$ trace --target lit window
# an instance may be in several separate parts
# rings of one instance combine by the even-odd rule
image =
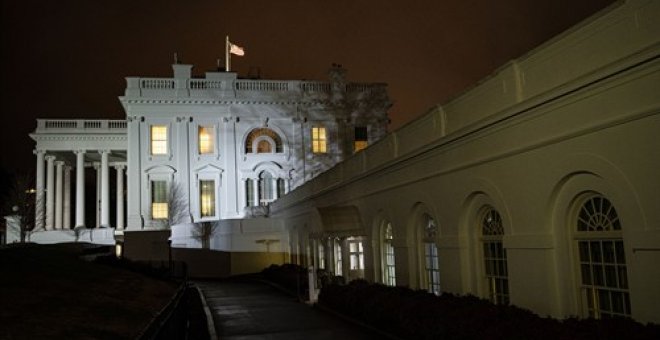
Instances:
[[[326,142],[326,127],[312,127],[312,149],[313,153],[327,153]]]
[[[202,218],[207,217],[214,217],[216,214],[215,184],[215,180],[200,180],[200,214]]]
[[[258,141],[257,146],[257,153],[271,153],[272,151],[272,147],[271,143],[267,140],[263,139],[265,140],[262,140]]]
[[[363,245],[361,241],[349,241],[349,250],[350,270],[360,270],[364,269],[364,256]]]
[[[152,213],[152,219],[168,219],[168,192],[167,181],[151,181],[151,191]]]
[[[626,259],[621,231],[621,225],[616,210],[609,200],[599,195],[594,195],[584,201],[577,216],[575,237],[577,241],[579,270],[581,279],[579,286],[582,305],[585,316],[594,318],[629,317],[632,315],[629,292]]]
[[[503,246],[503,239],[504,231],[501,218],[498,212],[491,207],[488,207],[482,216],[481,225],[483,254],[485,279],[490,301],[497,304],[509,304],[508,276],[507,257],[506,250]]]
[[[339,276],[343,275],[342,249],[342,248],[341,244],[339,240],[335,240],[334,246],[335,262],[335,275]]]
[[[215,150],[214,139],[215,141],[215,128],[212,126],[199,126],[198,130],[199,146],[199,154],[213,154]]]
[[[151,155],[163,155],[167,154],[167,125],[151,125]]]
[[[368,145],[368,132],[367,127],[355,127],[354,136],[354,152],[357,152],[367,147]]]
[[[254,128],[248,135],[246,139],[245,146],[245,153],[273,153],[273,146],[269,140],[274,141],[274,147],[275,153],[283,153],[283,145],[281,137],[274,131],[268,128]],[[257,140],[261,137],[267,137],[264,139]],[[259,140],[258,141],[255,146],[255,141]]]
[[[440,281],[438,257],[438,252],[435,240],[437,233],[437,228],[433,219],[429,215],[425,214],[423,217],[423,234],[422,241],[425,263],[424,265],[426,277],[426,288],[428,292],[438,295],[440,294]]]
[[[325,249],[323,244],[323,240],[320,240],[317,247],[318,251],[318,265],[319,269],[325,269]]]
[[[384,227],[382,233],[382,265],[383,283],[390,286],[396,286],[395,271],[395,261],[394,248],[392,244],[393,240],[393,234],[392,227],[391,223],[387,222],[383,224]]]

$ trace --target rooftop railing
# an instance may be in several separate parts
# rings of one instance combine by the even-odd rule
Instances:
[[[186,97],[220,96],[225,97],[274,96],[327,96],[333,91],[333,85],[327,82],[291,80],[263,80],[241,79],[202,79],[180,78],[148,78],[128,77],[125,96],[132,97],[165,97],[169,96]],[[342,92],[351,93],[363,93],[384,90],[386,85],[382,83],[347,83]]]
[[[102,133],[125,132],[127,127],[127,122],[124,120],[82,120],[60,119],[38,119],[36,133],[42,133],[65,132],[74,131],[79,132]]]

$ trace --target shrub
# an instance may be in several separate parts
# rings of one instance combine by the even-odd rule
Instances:
[[[307,269],[301,266],[294,264],[288,264],[276,265],[274,264],[262,270],[261,274],[265,279],[276,283],[290,291],[300,294],[308,295],[308,288]]]
[[[459,296],[448,293],[437,296],[423,291],[400,287],[389,287],[379,284],[372,284],[363,280],[356,280],[344,286],[338,285],[324,286],[319,296],[319,304],[361,321],[381,330],[403,338],[416,339],[607,339],[660,339],[660,325],[643,325],[632,320],[622,318],[605,320],[579,319],[572,318],[561,321],[550,318],[542,318],[528,310],[513,306],[493,304],[489,301],[473,296]]]

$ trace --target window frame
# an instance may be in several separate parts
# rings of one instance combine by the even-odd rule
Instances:
[[[285,153],[285,141],[279,132],[270,127],[256,127],[250,129],[245,136],[244,143],[242,150],[243,154],[248,155],[258,155],[262,154],[269,155],[281,155]],[[265,152],[259,153],[258,151],[259,142],[266,141],[270,144],[271,149],[270,152]]]
[[[149,155],[153,157],[160,157],[169,156],[171,148],[170,147],[170,124],[166,123],[155,123],[153,124],[149,124],[149,130],[148,134],[149,138]],[[163,136],[164,134],[164,139],[157,139],[159,140],[154,139],[154,128],[162,128],[165,130]],[[156,142],[164,143],[164,151],[159,153],[154,152],[154,146]]]
[[[423,213],[421,216],[421,226],[418,248],[419,248],[421,261],[420,265],[423,275],[421,278],[422,284],[422,288],[435,295],[441,295],[440,275],[439,258],[437,242],[438,226],[435,219],[428,213]]]
[[[327,142],[328,138],[328,130],[325,126],[321,125],[315,125],[311,127],[310,135],[311,143],[312,154],[327,154],[328,152],[327,148],[328,144]]]
[[[197,126],[197,155],[201,157],[205,157],[214,156],[218,154],[218,128],[216,124],[212,123],[206,123],[200,122]],[[203,152],[202,147],[202,129],[206,129],[212,132],[209,137],[209,142],[211,147],[210,151]]]
[[[151,220],[160,222],[165,221],[169,218],[169,188],[171,181],[164,179],[150,179],[149,182],[149,215]],[[165,191],[164,202],[156,202],[154,197],[155,193],[155,183],[163,183],[165,187]],[[155,211],[163,212],[163,208],[156,209],[155,204],[164,204],[164,215],[158,216],[154,215]]]
[[[630,285],[629,262],[623,232],[621,217],[616,208],[609,198],[599,193],[591,192],[576,199],[569,222],[571,233],[572,250],[574,255],[572,260],[574,268],[576,296],[580,314],[584,317],[591,317],[598,319],[616,317],[632,317],[632,302]],[[616,229],[610,230],[579,230],[579,220],[587,204],[595,199],[607,201],[616,218],[617,225],[609,224]],[[621,297],[619,301],[622,311],[615,311],[613,295]],[[607,284],[612,278],[608,273],[608,267],[613,267],[613,280],[618,286],[614,287]],[[611,244],[612,253],[608,255],[605,244]],[[588,280],[584,276],[585,265],[589,275]],[[598,223],[611,216],[608,214],[604,219],[595,219]],[[608,256],[613,256],[614,262],[607,261]],[[582,249],[583,244],[587,245],[586,254]],[[594,251],[593,245],[598,245],[599,250]],[[601,268],[598,276],[594,270]],[[618,262],[619,256],[623,258],[622,262]],[[583,255],[587,255],[588,259],[584,260]],[[596,281],[601,281],[600,286]],[[605,304],[605,308],[600,308]]]
[[[217,207],[217,187],[216,180],[212,178],[199,178],[198,181],[198,192],[199,208],[199,212],[200,220],[211,219],[216,219],[218,214]],[[206,199],[203,198],[204,192],[204,186],[203,182],[211,182],[211,189],[210,193],[212,193],[211,203],[210,207],[212,214],[205,215],[204,211],[206,207],[204,207]]]
[[[343,268],[343,253],[342,255],[343,249],[342,242],[340,239],[336,239],[334,240],[333,240],[334,262],[334,267],[335,273],[333,273],[337,276],[343,276],[344,269]]]
[[[365,270],[364,255],[364,245],[362,239],[348,239],[347,242],[348,247],[349,263],[349,269],[354,271],[357,270]],[[351,245],[356,245],[355,250],[352,249]],[[358,266],[354,266],[355,263]]]
[[[382,224],[380,236],[381,250],[381,273],[383,284],[390,286],[396,286],[396,270],[395,253],[393,245],[393,228],[391,222],[385,220]]]
[[[506,249],[503,245],[504,234],[504,225],[501,215],[497,209],[490,205],[486,205],[480,210],[477,227],[479,231],[480,256],[482,269],[480,274],[483,288],[486,296],[492,303],[509,305],[510,301],[510,295],[508,269],[508,261]]]

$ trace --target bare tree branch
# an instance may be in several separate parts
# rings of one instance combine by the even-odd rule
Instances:
[[[172,226],[183,222],[189,217],[188,201],[187,196],[180,184],[177,181],[173,180],[169,184],[167,194],[167,218],[155,220],[157,226],[163,229],[168,229]]]
[[[43,208],[37,211],[37,207],[43,207],[44,198],[43,192],[41,195],[37,195],[34,190],[34,177],[30,174],[24,174],[17,177],[14,182],[4,209],[6,214],[17,216],[20,230],[20,242],[25,242],[27,234],[35,229],[36,221],[43,220],[45,212]]]
[[[200,241],[202,245],[202,249],[210,249],[210,241],[215,235],[219,229],[218,221],[204,221],[206,222],[196,223],[192,230],[192,235],[193,239]]]

